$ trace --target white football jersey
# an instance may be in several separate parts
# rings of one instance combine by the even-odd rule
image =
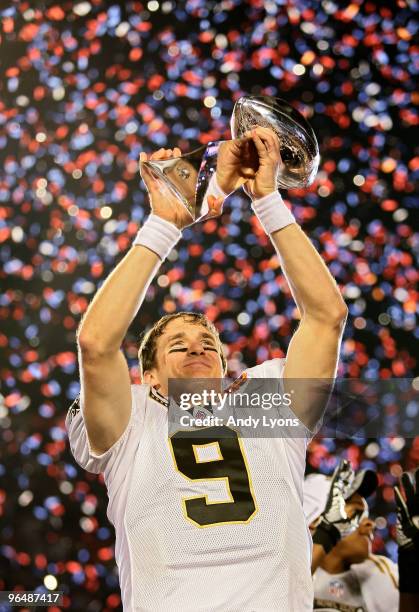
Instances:
[[[333,575],[321,568],[316,569],[313,577],[314,583],[314,611],[319,612],[331,612],[335,611],[348,612],[397,612],[399,608],[398,573],[397,566],[388,558],[378,555],[371,555],[364,562],[352,565],[347,571]]]
[[[124,612],[269,612],[301,612],[313,610],[313,590],[310,568],[312,543],[303,512],[302,493],[308,432],[306,438],[239,438],[237,434],[227,439],[207,441],[186,437],[169,439],[167,400],[148,385],[132,385],[132,410],[128,426],[119,440],[100,457],[91,452],[83,418],[83,409],[70,409],[66,421],[72,453],[82,468],[95,473],[103,472],[109,499],[107,514],[116,531],[115,557],[118,566]],[[246,371],[248,378],[281,378],[285,359],[273,359]]]

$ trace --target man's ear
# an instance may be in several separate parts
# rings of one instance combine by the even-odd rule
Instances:
[[[144,371],[143,376],[143,381],[145,384],[149,384],[152,386],[158,385],[160,387],[159,382],[155,372],[154,369],[150,369],[152,370],[148,370]]]

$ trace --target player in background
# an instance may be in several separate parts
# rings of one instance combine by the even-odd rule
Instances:
[[[367,470],[354,473],[347,462],[342,461],[331,480],[322,474],[312,474],[305,479],[304,488],[304,504],[307,520],[313,533],[314,548],[313,553],[314,608],[315,612],[330,612],[334,610],[349,612],[397,612],[399,603],[397,566],[385,556],[372,554],[371,549],[375,524],[368,516],[368,506],[365,498],[375,491],[377,484],[377,478],[374,472]],[[319,518],[318,514],[323,506],[324,510]]]
[[[397,612],[399,600],[397,566],[385,556],[372,554],[372,543],[374,535],[375,523],[369,518],[362,518],[358,528],[352,533],[341,539],[337,544],[325,557],[320,566],[314,573],[314,610],[324,612],[334,610],[377,612]],[[328,606],[333,600],[333,605]]]
[[[368,515],[368,506],[365,498],[372,494],[377,486],[377,475],[371,470],[361,470],[356,474],[349,461],[342,459],[336,468],[331,478],[321,474],[311,474],[304,480],[304,511],[313,536],[312,573],[320,566],[326,556],[340,540],[350,534],[359,526],[360,518]]]
[[[132,247],[98,290],[83,319],[78,334],[81,387],[80,407],[71,410],[67,419],[71,449],[78,462],[89,471],[103,472],[109,496],[108,515],[116,530],[116,560],[118,564],[124,610],[219,610],[304,612],[312,609],[312,586],[310,572],[310,542],[302,508],[302,489],[307,441],[324,408],[298,394],[293,411],[307,429],[307,438],[241,439],[235,434],[227,441],[214,439],[212,443],[168,438],[167,419],[168,379],[173,378],[221,378],[225,372],[225,361],[217,333],[207,320],[185,314],[158,324],[151,349],[141,352],[143,379],[142,385],[130,385],[129,370],[120,347],[130,324],[144,301],[145,294],[162,261],[181,237],[181,230],[192,222],[185,208],[146,171],[142,174],[150,195],[152,214],[140,230]],[[283,379],[285,384],[293,379],[333,379],[336,373],[340,343],[347,311],[337,286],[324,263],[277,192],[277,173],[281,162],[277,137],[270,129],[258,127],[247,134],[247,143],[252,142],[256,156],[248,160],[242,144],[236,140],[217,172],[217,190],[208,201],[217,214],[225,194],[243,184],[252,200],[252,207],[272,241],[302,318],[288,348],[286,359],[273,359],[245,371],[251,377]],[[172,155],[172,151],[159,150],[152,158],[160,160]]]

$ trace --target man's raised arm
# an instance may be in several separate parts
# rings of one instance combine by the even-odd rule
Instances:
[[[87,310],[78,331],[78,342],[83,413],[92,450],[99,454],[110,448],[120,437],[128,424],[131,408],[131,392],[128,365],[120,348],[129,326],[143,302],[147,289],[164,259],[181,236],[181,229],[191,223],[191,218],[184,207],[170,192],[163,189],[149,171],[143,171],[143,178],[149,191],[152,213],[138,234],[133,246],[112,272],[97,292]],[[164,159],[173,155],[180,156],[179,148],[173,151],[161,149],[152,155],[152,159]],[[142,152],[140,160],[147,161],[147,155]]]
[[[328,397],[326,379],[331,382],[336,374],[340,343],[347,315],[347,309],[336,283],[319,254],[305,234],[296,223],[292,214],[285,205],[276,189],[276,177],[281,160],[278,139],[270,129],[258,127],[249,133],[257,149],[259,158],[259,168],[254,179],[246,183],[246,190],[253,200],[252,206],[264,228],[270,236],[279,257],[281,266],[301,315],[301,322],[288,347],[284,375],[284,379],[300,379],[293,387],[293,410],[309,429],[313,429],[321,415]]]

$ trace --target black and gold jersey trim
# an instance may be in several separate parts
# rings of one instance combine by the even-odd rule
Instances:
[[[169,400],[162,394],[157,391],[154,387],[150,386],[149,395],[150,398],[156,401],[167,408],[169,407]]]
[[[80,402],[80,395],[78,395],[72,403],[69,408],[67,414],[68,424],[72,424],[71,423],[73,419],[80,410],[81,409]]]

